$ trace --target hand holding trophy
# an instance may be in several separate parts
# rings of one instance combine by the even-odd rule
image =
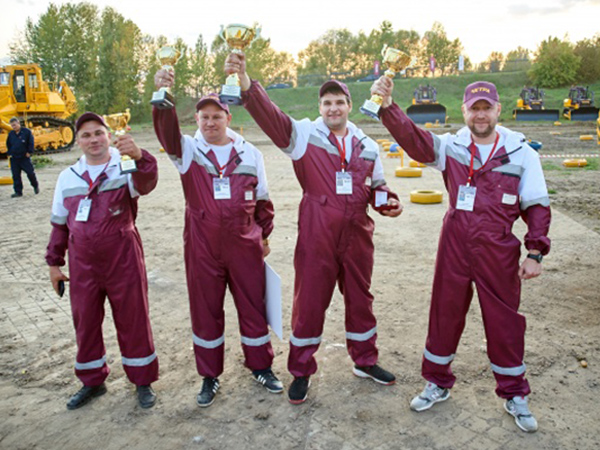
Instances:
[[[220,36],[228,45],[232,49],[232,53],[242,54],[245,48],[250,46],[255,40],[259,38],[261,29],[255,24],[252,28],[245,25],[235,24],[231,24],[226,26],[221,26]],[[221,102],[232,105],[239,105],[242,103],[241,98],[241,89],[239,77],[237,73],[232,73],[227,78],[220,92],[219,97]]]
[[[382,50],[383,63],[388,66],[388,70],[385,71],[384,75],[390,78],[392,78],[399,72],[405,69],[410,64],[411,58],[409,55],[399,50],[391,48],[386,45],[385,44]],[[360,109],[360,112],[373,118],[379,120],[379,112],[383,100],[381,96],[375,94],[370,99],[365,101],[363,105]]]
[[[104,115],[103,118],[106,123],[117,138],[126,134],[126,131],[128,127],[128,123],[131,117],[129,108],[128,107],[124,113],[119,113],[108,115]],[[125,174],[135,172],[137,171],[136,161],[127,155],[122,155],[120,164],[121,174]]]
[[[172,46],[164,46],[157,51],[157,58],[162,65],[162,69],[172,72],[174,66],[182,54]],[[154,92],[150,103],[160,109],[169,109],[173,108],[175,102],[170,88],[164,86],[159,88],[159,90]]]

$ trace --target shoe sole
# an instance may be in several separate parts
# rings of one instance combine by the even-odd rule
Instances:
[[[525,432],[530,433],[536,432],[537,430],[537,428],[533,430],[529,430],[523,427],[518,421],[518,420],[517,416],[510,411],[506,405],[506,403],[504,403],[504,408],[507,413],[513,417],[518,428]]]
[[[388,386],[394,385],[396,382],[395,378],[393,381],[388,382],[380,380],[374,377],[369,374],[358,369],[354,367],[353,370],[353,374],[358,377],[361,378],[366,379],[370,379],[380,384]]]
[[[93,399],[101,396],[107,393],[107,389],[105,385],[104,387],[93,394],[84,401],[80,403],[75,406],[69,406],[67,403],[67,409],[70,410],[75,410],[80,408],[86,405]]]
[[[156,404],[157,400],[156,397],[151,403],[147,403],[143,404],[138,399],[138,403],[141,408],[146,409],[152,408]]]
[[[308,395],[308,391],[311,385],[310,379],[308,385],[306,395],[305,394],[304,398],[298,400],[290,399],[288,396],[288,399],[291,404],[298,405],[304,403],[307,399]]]
[[[278,390],[274,390],[270,389],[257,379],[253,377],[252,377],[254,380],[255,381],[262,386],[270,393],[275,394],[279,394],[283,393],[284,389],[283,386],[279,389]]]
[[[445,401],[449,399],[450,397],[450,392],[448,392],[447,395],[429,403],[425,406],[420,408],[413,408],[411,404],[410,409],[416,412],[420,412],[425,411],[432,408],[436,403],[440,403]]]
[[[214,402],[216,397],[216,393],[215,396],[211,401],[210,403],[201,403],[197,401],[197,405],[202,408],[205,408],[211,406]]]

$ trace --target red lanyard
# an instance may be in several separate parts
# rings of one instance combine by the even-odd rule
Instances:
[[[346,133],[342,139],[342,147],[340,146],[336,135],[335,139],[336,145],[338,149],[341,159],[341,162],[342,172],[345,172],[346,164],[347,166],[346,159],[346,143],[345,139],[347,135],[348,131],[346,131]]]
[[[88,192],[86,195],[86,199],[93,192],[92,188],[94,184],[90,176],[90,181],[87,181],[84,177],[79,174],[71,167],[71,171],[77,176],[87,183],[89,185]],[[104,167],[102,171],[98,176],[96,179],[96,181],[100,180],[103,174],[105,174],[107,168],[110,162],[110,160],[109,160]],[[89,176],[89,171],[88,173],[88,178]]]
[[[474,173],[478,172],[484,168],[491,158],[495,152],[497,145],[499,141],[499,133],[496,133],[496,137],[494,145],[489,155],[485,162],[478,170],[474,171],[473,167],[474,163],[474,159],[476,148],[475,144],[472,141],[472,145],[470,147],[471,156],[470,163],[469,174],[466,186],[470,186]]]

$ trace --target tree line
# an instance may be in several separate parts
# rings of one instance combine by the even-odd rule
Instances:
[[[14,64],[33,62],[40,65],[47,80],[65,80],[74,89],[82,110],[91,110],[111,114],[131,107],[135,120],[144,120],[150,117],[149,101],[155,89],[153,75],[161,67],[156,57],[157,50],[168,43],[166,37],[143,34],[135,23],[126,19],[112,7],[101,10],[89,2],[51,5],[36,23],[28,18],[24,32],[10,46],[10,57]],[[384,44],[406,52],[414,58],[406,76],[446,75],[457,74],[459,58],[463,51],[461,40],[448,38],[442,24],[436,22],[422,37],[414,30],[394,30],[390,22],[385,21],[375,30],[355,34],[346,29],[328,30],[299,53],[297,62],[290,53],[273,50],[269,39],[260,38],[247,50],[248,72],[264,85],[279,82],[301,85],[318,84],[331,77],[353,81],[373,71],[374,61],[381,61],[381,50]],[[552,37],[542,42],[535,53],[520,47],[505,55],[493,51],[484,63],[473,65],[468,57],[464,56],[464,70],[485,72],[503,70],[527,71],[532,82],[543,87],[555,87],[576,83],[592,82],[600,78],[600,35],[574,43]],[[192,48],[180,38],[171,43],[181,52],[181,57],[175,66],[176,76],[174,95],[197,97],[219,88],[225,78],[222,68],[229,49],[217,34],[209,43],[201,33]],[[429,63],[431,58],[435,58],[435,72],[431,73]]]

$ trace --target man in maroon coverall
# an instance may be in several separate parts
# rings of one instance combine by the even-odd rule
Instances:
[[[269,198],[262,154],[257,149],[228,127],[231,117],[228,106],[220,102],[218,96],[212,94],[202,98],[196,105],[198,130],[193,138],[181,134],[175,109],[153,109],[154,126],[158,138],[180,174],[186,202],[184,241],[185,263],[192,322],[194,349],[198,373],[204,378],[202,388],[197,397],[197,404],[202,407],[210,407],[219,388],[218,376],[223,372],[224,356],[224,299],[227,285],[231,291],[238,313],[242,346],[246,365],[252,372],[254,379],[272,393],[281,393],[284,387],[271,370],[273,354],[266,317],[264,257],[270,252],[268,238],[273,228],[273,205]],[[174,82],[174,72],[159,70],[154,78],[157,87],[171,87]]]
[[[372,309],[373,298],[370,289],[374,258],[373,236],[374,224],[366,211],[370,201],[384,216],[395,217],[401,214],[402,208],[395,194],[386,187],[377,144],[347,119],[353,105],[346,85],[335,80],[328,81],[320,89],[319,110],[321,117],[313,122],[307,119],[300,121],[293,120],[272,103],[258,82],[251,81],[246,72],[244,55],[231,54],[225,64],[225,72],[240,74],[243,104],[261,128],[279,148],[293,160],[295,173],[303,189],[299,215],[299,234],[294,258],[295,274],[295,285],[288,367],[294,378],[289,390],[289,401],[294,404],[305,402],[310,384],[309,377],[317,371],[317,365],[314,356],[321,342],[326,310],[330,303],[336,281],[344,298],[346,309],[346,336],[348,351],[355,364],[352,372],[357,376],[371,379],[388,386],[396,381],[394,375],[377,365],[378,360],[376,319]]]
[[[381,121],[411,157],[440,170],[449,194],[449,209],[445,217],[440,238],[433,285],[428,336],[423,356],[422,375],[428,381],[423,392],[411,401],[411,410],[423,411],[448,398],[455,379],[450,367],[455,355],[473,293],[473,282],[477,288],[488,345],[488,354],[497,384],[496,393],[506,400],[504,407],[522,431],[533,432],[537,430],[537,422],[528,408],[529,385],[525,377],[524,350],[525,319],[518,311],[520,300],[521,280],[539,276],[542,271],[542,255],[549,253],[550,241],[547,236],[550,224],[549,198],[538,154],[528,146],[523,135],[497,125],[501,107],[496,87],[488,82],[474,82],[465,89],[462,111],[466,125],[456,135],[446,134],[439,136],[418,128],[392,100],[393,82],[386,76],[373,84],[372,93],[383,96]],[[529,253],[519,266],[521,242],[511,232],[513,224],[521,216],[529,227],[524,244]]]
[[[55,189],[51,220],[52,230],[45,259],[50,267],[50,278],[55,291],[62,295],[65,281],[69,280],[60,270],[68,247],[71,304],[78,348],[74,372],[84,385],[67,403],[67,409],[76,409],[106,392],[105,380],[109,373],[102,333],[105,298],[108,296],[113,313],[124,369],[130,381],[137,386],[138,402],[142,408],[153,407],[157,397],[150,384],[157,380],[159,366],[154,347],[149,316],[146,270],[141,240],[135,225],[138,197],[152,191],[157,184],[158,172],[156,159],[146,151],[139,149],[130,135],[120,136],[116,141],[116,148],[110,147],[110,135],[103,119],[96,114],[88,112],[79,117],[76,123],[76,138],[84,154],[77,163],[61,172]],[[120,155],[127,155],[136,161],[138,172],[122,175],[119,167]]]

